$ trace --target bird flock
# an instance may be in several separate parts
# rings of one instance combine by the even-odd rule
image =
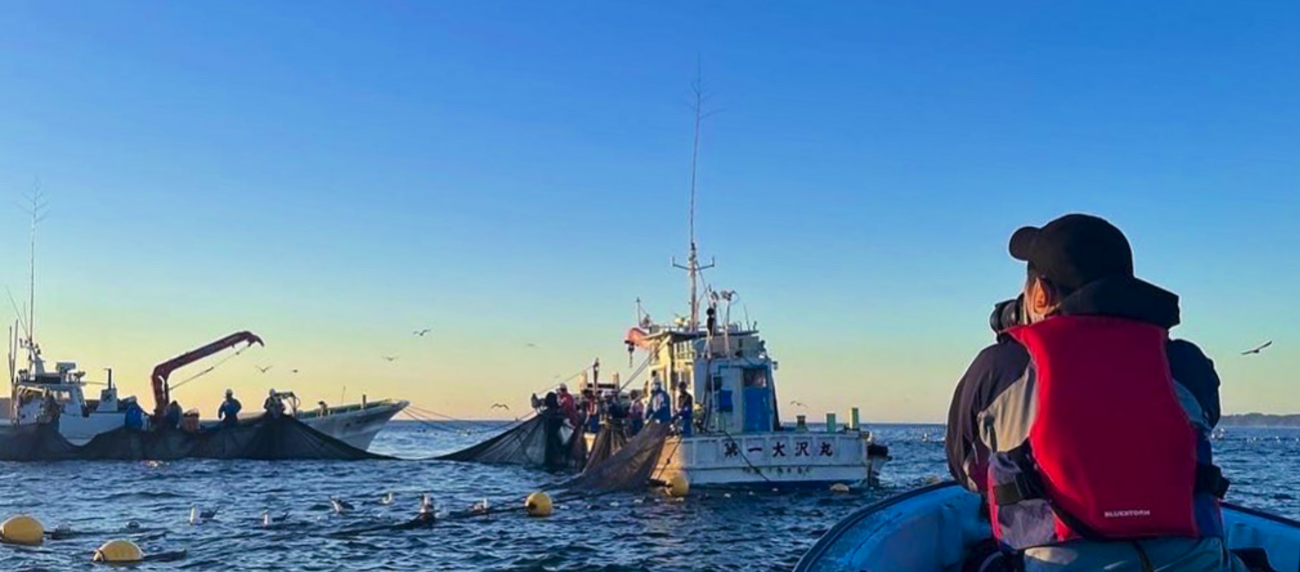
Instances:
[[[204,508],[194,504],[189,513],[189,524],[193,526],[202,526],[217,519],[221,508]],[[261,526],[268,528],[288,523],[291,517],[289,510],[275,511],[268,509],[261,512],[257,519]],[[360,513],[354,503],[339,497],[329,497],[330,511],[336,516],[345,517]],[[431,496],[427,493],[421,493],[418,498],[418,515],[431,517],[436,511],[436,506]],[[389,507],[395,505],[396,495],[392,492],[384,492],[374,503],[380,506]],[[490,508],[486,498],[470,507],[470,511],[486,513]]]

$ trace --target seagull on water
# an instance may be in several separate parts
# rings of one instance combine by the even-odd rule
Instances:
[[[285,511],[281,514],[277,516],[272,515],[268,509],[262,513],[262,527],[270,527],[278,523],[282,523],[288,520],[289,515],[289,511]]]
[[[211,520],[214,519],[219,509],[200,509],[196,506],[193,506],[191,510],[189,521],[191,525],[198,525]]]
[[[341,515],[353,510],[354,506],[346,501],[338,498],[331,498],[330,502],[333,509],[336,513]]]
[[[474,504],[471,510],[476,513],[486,513],[490,510],[490,505],[488,499],[484,498],[479,502]]]
[[[392,504],[394,500],[394,496],[392,492],[388,492],[382,496],[380,500],[380,504],[386,506]]]
[[[1263,344],[1252,349],[1241,352],[1241,356],[1252,355],[1256,355],[1260,354],[1263,350],[1270,347],[1274,343],[1270,340]]]

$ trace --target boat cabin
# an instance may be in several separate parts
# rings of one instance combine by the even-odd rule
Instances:
[[[780,428],[773,373],[776,367],[757,331],[741,329],[739,325],[732,324],[719,332],[664,330],[652,333],[646,338],[652,345],[649,369],[652,382],[659,379],[675,400],[679,388],[685,384],[694,399],[704,432],[737,434],[775,431]]]

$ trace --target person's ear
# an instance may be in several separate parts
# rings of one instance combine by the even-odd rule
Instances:
[[[1032,315],[1039,316],[1045,316],[1054,303],[1054,298],[1050,290],[1041,278],[1034,278],[1027,294],[1026,300],[1032,310]]]

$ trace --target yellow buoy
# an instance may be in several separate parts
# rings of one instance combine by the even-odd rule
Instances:
[[[144,557],[142,550],[134,543],[128,540],[114,540],[106,543],[96,550],[93,556],[93,561],[105,563],[133,563],[142,561]]]
[[[685,475],[681,473],[675,473],[667,480],[667,494],[671,497],[679,498],[684,497],[689,493],[690,488],[689,481]]]
[[[536,492],[528,495],[525,505],[528,515],[536,517],[543,517],[550,516],[553,511],[552,500],[545,492]]]
[[[842,483],[836,483],[830,486],[830,491],[833,493],[845,494],[851,492],[849,485]]]
[[[6,543],[33,546],[42,544],[44,539],[44,528],[40,521],[28,515],[14,515],[0,524],[0,540]]]

